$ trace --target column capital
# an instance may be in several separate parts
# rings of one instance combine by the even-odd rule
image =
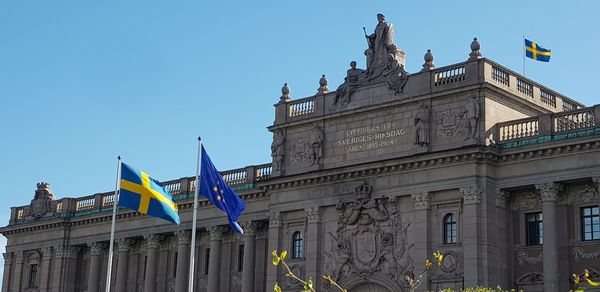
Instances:
[[[102,255],[103,251],[106,246],[106,244],[101,242],[92,242],[87,244],[87,245],[90,249],[90,255],[93,256],[98,256]]]
[[[77,253],[81,250],[81,248],[77,246],[67,246],[59,245],[54,247],[56,257],[59,258],[75,258],[77,257]]]
[[[321,210],[319,206],[314,206],[312,207],[306,208],[305,211],[307,217],[308,223],[318,223],[320,220]]]
[[[4,253],[3,252],[4,263],[5,265],[9,265],[12,264],[12,253],[8,252]],[[7,281],[6,279],[5,281]]]
[[[272,211],[269,215],[269,223],[270,227],[280,227],[281,225],[281,213],[278,211]]]
[[[164,236],[155,234],[148,234],[143,236],[146,241],[146,247],[149,249],[158,249],[160,246],[161,241],[164,239]]]
[[[543,202],[555,202],[559,199],[560,194],[559,194],[563,187],[562,185],[554,182],[549,182],[551,183],[535,184],[536,189],[540,192],[542,199]]]
[[[177,230],[179,231],[175,231],[174,234],[176,236],[176,240],[178,245],[189,245],[191,242],[191,231],[189,230]]]
[[[431,199],[428,192],[420,192],[422,193],[417,193],[411,194],[411,196],[414,202],[415,208],[415,210],[425,210],[429,209]]]
[[[243,235],[244,237],[249,236],[256,236],[257,232],[257,231],[260,227],[260,225],[258,222],[252,221],[246,221],[241,224],[244,230],[244,234]]]
[[[477,185],[478,184],[473,184],[460,188],[460,193],[462,194],[463,198],[463,202],[466,204],[479,204],[481,201],[481,191]]]
[[[598,192],[600,192],[600,176],[596,176],[591,178],[593,183],[596,187]]]
[[[506,208],[507,204],[507,202],[510,196],[509,192],[505,190],[497,189],[496,192],[496,206],[503,208]]]
[[[223,226],[217,225],[213,226],[210,226],[206,228],[210,235],[210,240],[222,240],[223,238],[223,236],[226,230]]]
[[[133,243],[133,240],[129,238],[121,238],[115,241],[118,245],[118,252],[121,253],[126,253],[130,251],[132,247]]]
[[[53,253],[52,247],[45,247],[41,249],[42,257],[43,260],[50,260],[52,256],[52,251]]]

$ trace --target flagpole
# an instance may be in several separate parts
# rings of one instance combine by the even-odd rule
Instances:
[[[523,51],[523,55],[522,53],[523,57],[523,76],[525,76],[525,69],[526,59],[525,54],[526,56],[525,41],[525,37],[523,33],[522,37],[523,37],[522,41]]]
[[[119,190],[121,177],[121,156],[118,156],[117,171],[117,177],[115,190],[113,198],[113,210],[111,228],[110,238],[109,245],[109,250],[106,282],[105,291],[110,292],[110,288],[112,269],[113,251],[114,239],[116,216],[116,214],[118,207]]]
[[[200,177],[199,173],[200,169],[201,161],[201,149],[202,145],[201,141],[201,137],[199,135],[198,140],[198,147],[197,162],[194,197],[193,214],[191,245],[189,274],[188,291],[193,292],[195,259],[196,228],[197,220],[198,196],[199,195]]]

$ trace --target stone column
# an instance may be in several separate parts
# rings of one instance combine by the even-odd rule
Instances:
[[[101,261],[102,252],[105,247],[105,243],[96,242],[87,244],[90,249],[90,261],[88,274],[87,289],[88,292],[99,292],[100,277]]]
[[[209,265],[208,284],[207,291],[220,291],[220,272],[221,248],[224,230],[221,226],[212,226],[207,228],[210,234],[210,244]]]
[[[254,292],[255,263],[255,248],[256,232],[258,225],[256,222],[246,222],[243,224],[244,234],[244,249],[243,260],[242,283],[242,292]]]
[[[133,245],[133,240],[126,238],[122,238],[117,240],[118,248],[118,254],[117,271],[115,287],[115,292],[126,292],[127,286],[128,271],[129,261],[129,253],[131,249],[132,243]]]
[[[189,262],[189,257],[191,238],[191,232],[188,230],[180,230],[175,232],[175,236],[177,237],[177,242],[178,248],[176,273],[175,292],[183,292],[187,291],[188,286]]]
[[[269,258],[268,263],[272,262],[271,261],[271,256],[270,252],[277,249],[280,253],[279,247],[279,243],[281,234],[281,215],[279,211],[275,211],[270,214],[269,222],[268,237],[268,251],[267,255]],[[277,267],[271,264],[267,264],[267,274],[266,285],[267,289],[271,289],[274,285],[278,278],[277,274],[278,270]]]
[[[54,247],[55,253],[55,258],[52,273],[52,280],[49,285],[49,289],[52,291],[63,291],[67,292],[74,291],[75,287],[76,261],[77,256],[81,248],[76,246],[67,246],[59,245]]]
[[[312,277],[314,284],[314,288],[320,287],[321,278],[318,273],[319,261],[319,252],[318,254],[319,244],[318,236],[319,230],[320,210],[318,206],[315,206],[305,209],[305,211],[307,218],[307,226],[305,238],[305,253],[306,271],[306,275],[307,279]]]
[[[4,268],[2,286],[2,292],[8,292],[9,290],[10,279],[11,273],[10,275],[12,264],[12,253],[8,252],[4,253],[3,252],[4,264]]]
[[[499,284],[503,287],[510,287],[511,283],[509,275],[511,270],[509,261],[510,255],[508,247],[510,243],[509,238],[513,237],[507,233],[511,229],[507,226],[506,213],[506,207],[509,196],[509,192],[498,189],[496,192],[496,221],[495,225],[498,232],[497,239],[498,254],[497,258],[498,266],[498,274]]]
[[[15,267],[14,278],[11,286],[13,291],[21,291],[22,281],[22,275],[23,267],[24,255],[23,251],[18,251],[14,253],[15,255]]]
[[[559,197],[559,193],[562,188],[561,184],[553,183],[544,183],[535,186],[542,196],[543,207],[542,211],[543,215],[543,262],[544,280],[543,287],[545,292],[558,292],[560,289],[560,285],[561,279],[559,271],[559,260],[558,223],[556,203]]]
[[[44,292],[49,291],[48,287],[48,283],[50,272],[50,261],[52,257],[52,248],[50,247],[46,247],[41,249],[42,257],[40,264],[40,275],[39,290],[40,292]]]
[[[144,292],[156,292],[157,276],[157,269],[158,251],[160,244],[161,239],[162,241],[162,236],[150,234],[152,235],[143,236],[146,241],[147,251],[147,257],[145,269]]]
[[[414,203],[414,222],[413,227],[415,239],[414,246],[414,258],[416,262],[424,263],[426,259],[430,257],[429,250],[429,222],[430,196],[427,192],[412,194],[412,196]],[[428,291],[429,281],[425,273],[422,279],[422,284],[418,287],[417,291]],[[424,264],[419,265],[415,265],[415,269],[414,274],[416,278],[424,272]]]
[[[478,212],[481,202],[481,191],[477,185],[473,184],[460,189],[460,192],[463,197],[463,214],[461,228],[462,226],[464,259],[464,286],[471,287],[480,285],[483,272],[483,267],[480,266],[478,260],[482,255],[479,251],[479,242],[480,232]]]

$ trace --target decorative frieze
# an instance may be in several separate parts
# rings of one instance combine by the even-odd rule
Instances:
[[[60,245],[54,247],[56,257],[59,258],[76,258],[78,253],[81,249],[80,247],[76,246],[66,246]]]
[[[545,202],[556,202],[559,198],[559,192],[562,190],[563,186],[557,183],[552,182],[550,183],[539,184],[535,185],[535,186],[541,195],[542,201]]]
[[[428,192],[424,192],[420,193],[410,194],[414,202],[415,206],[415,210],[424,210],[429,209],[430,205],[430,197]]]
[[[462,194],[464,203],[467,204],[479,204],[481,201],[481,191],[477,185],[473,184],[462,188],[460,188],[460,193]]]
[[[600,258],[600,247],[598,247],[596,251],[592,252],[585,252],[582,248],[578,247],[574,247],[572,251],[573,257],[574,255],[574,260],[577,262],[585,260],[589,260],[593,259]]]
[[[533,257],[529,256],[526,252],[522,251],[521,251],[517,253],[517,258],[519,266],[524,266],[530,264],[539,264],[543,262],[543,254],[541,251],[537,256]]]
[[[514,210],[523,209],[529,209],[527,210],[535,209],[539,209],[541,206],[542,201],[540,195],[534,192],[528,192],[528,193],[517,195],[519,196],[513,196],[513,201],[512,205]]]

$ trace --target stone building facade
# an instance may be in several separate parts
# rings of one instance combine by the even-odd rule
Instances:
[[[200,203],[196,248],[195,291],[270,291],[277,281],[285,291],[298,291],[298,284],[286,278],[282,269],[269,263],[271,250],[288,250],[290,267],[301,277],[312,277],[319,291],[333,291],[319,276],[327,273],[350,291],[407,291],[406,275],[421,275],[425,259],[438,249],[445,255],[442,264],[429,272],[420,290],[481,285],[521,288],[527,291],[567,291],[571,286],[570,275],[588,269],[594,278],[600,277],[600,124],[600,106],[587,107],[483,57],[476,38],[466,61],[436,69],[431,51],[426,52],[422,71],[410,74],[404,70],[404,53],[392,42],[393,27],[380,19],[376,31],[368,37],[367,68],[363,71],[352,64],[345,82],[334,91],[329,91],[326,75],[321,78],[316,95],[294,100],[286,83],[275,109],[275,121],[268,129],[273,133],[272,163],[225,171],[221,174],[246,202],[247,209],[240,218],[246,232],[243,236],[232,233],[224,216],[204,199]],[[111,191],[84,197],[55,199],[47,182],[39,184],[30,205],[11,208],[11,222],[0,230],[7,239],[2,291],[104,291],[112,207],[114,197]],[[112,286],[114,291],[187,291],[194,177],[186,177],[162,183],[175,195],[183,224],[177,226],[127,210],[118,211]]]

